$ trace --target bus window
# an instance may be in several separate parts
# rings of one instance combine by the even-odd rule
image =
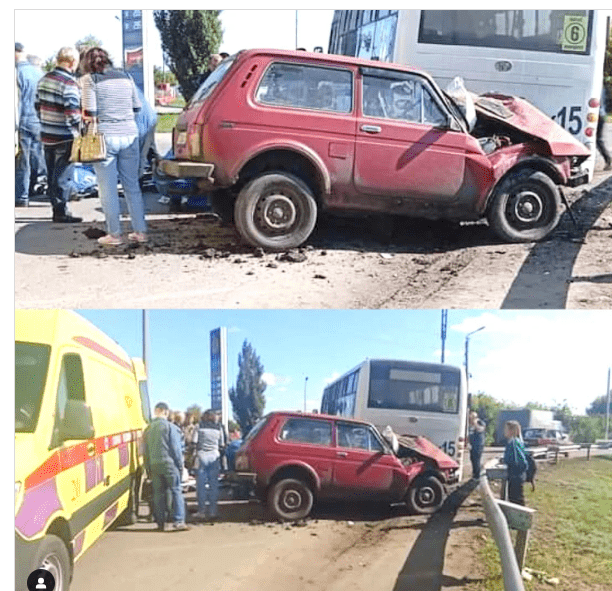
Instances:
[[[517,49],[529,51],[566,52],[589,54],[592,22],[587,10],[532,10],[454,11],[450,10],[436,11],[424,10],[422,13],[418,39],[419,43],[499,48],[504,49]]]

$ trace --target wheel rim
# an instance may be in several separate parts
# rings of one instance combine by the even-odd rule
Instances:
[[[296,511],[301,507],[303,502],[303,498],[299,490],[293,489],[287,489],[283,491],[281,499],[281,503],[283,507],[286,511]]]
[[[515,196],[513,210],[514,215],[519,222],[526,224],[532,224],[540,219],[544,211],[544,204],[542,198],[535,192],[527,190],[528,191],[523,191]]]
[[[430,486],[422,486],[417,492],[417,503],[422,507],[427,507],[435,504],[436,497],[436,493],[434,489]]]
[[[62,569],[60,560],[58,556],[54,554],[48,554],[42,561],[40,569],[41,568],[51,573],[54,578],[55,582],[55,591],[62,591],[64,590],[62,574]]]
[[[269,235],[275,235],[287,233],[295,224],[298,218],[298,210],[293,200],[289,197],[283,194],[275,192],[275,193],[263,196],[258,202],[255,214],[255,221],[260,230]]]

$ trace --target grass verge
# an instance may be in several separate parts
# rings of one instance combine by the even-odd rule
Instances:
[[[525,591],[541,591],[555,589],[559,591],[610,591],[612,578],[612,456],[597,456],[588,461],[584,457],[568,460],[562,460],[556,465],[540,465],[535,492],[531,492],[530,484],[525,486],[526,500],[527,505],[536,509],[535,526],[531,531],[526,566],[559,579],[559,585],[553,586],[536,578],[525,583]],[[498,552],[490,533],[477,552],[487,574],[483,580],[469,587],[470,591],[503,591],[503,584]]]
[[[158,115],[156,130],[157,133],[164,133],[171,132],[175,125],[177,119],[179,115],[178,113],[163,113]]]

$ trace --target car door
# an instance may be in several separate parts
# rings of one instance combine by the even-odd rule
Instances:
[[[365,198],[378,202],[382,198],[398,198],[407,197],[437,202],[451,201],[456,198],[464,183],[468,134],[447,128],[450,115],[427,79],[415,74],[379,68],[361,68],[361,104],[358,112],[354,172],[354,189]]]
[[[336,457],[334,465],[334,488],[347,496],[386,496],[390,494],[394,481],[394,474],[397,467],[397,461],[395,457],[387,452],[371,427],[364,424],[337,421],[336,426]]]

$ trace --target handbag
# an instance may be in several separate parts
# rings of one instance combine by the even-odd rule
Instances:
[[[82,133],[74,139],[71,152],[70,161],[84,163],[100,162],[106,159],[106,145],[103,133],[98,131],[95,119],[92,124],[87,126],[84,134]]]
[[[85,125],[85,134],[81,127],[81,132],[73,142],[70,160],[72,162],[90,163],[103,161],[107,158],[105,139],[103,133],[98,132],[96,118],[94,118],[91,124]],[[96,75],[92,73],[91,77],[94,84],[94,93],[96,93]]]

